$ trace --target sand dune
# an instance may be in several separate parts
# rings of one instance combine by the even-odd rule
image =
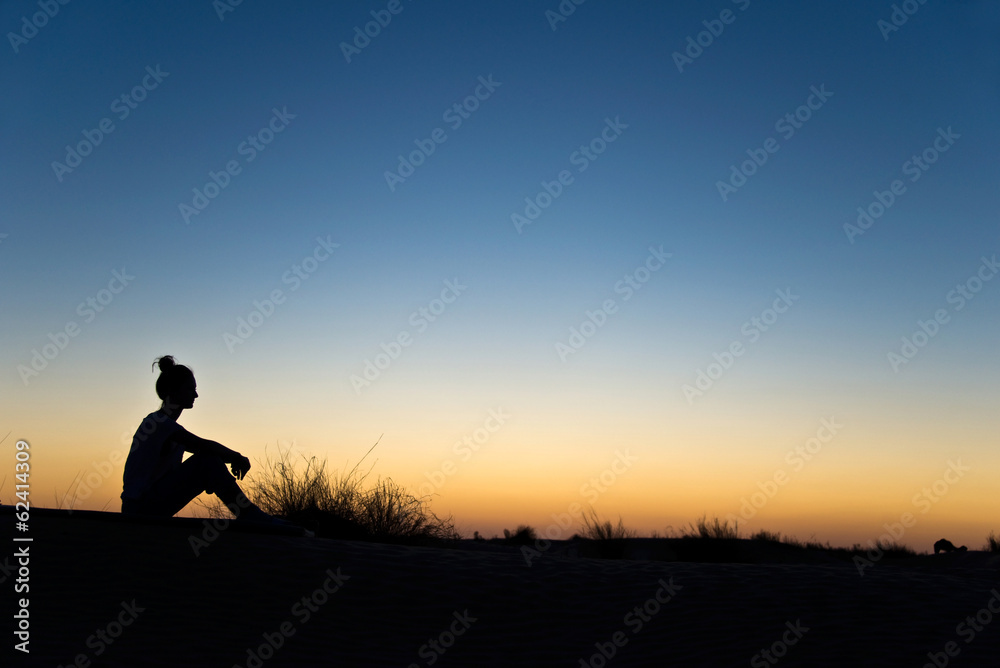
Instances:
[[[206,538],[202,521],[177,519],[151,523],[128,521],[115,514],[33,510],[31,536],[31,656],[17,655],[15,665],[182,666],[762,666],[922,666],[936,656],[940,665],[996,666],[1000,629],[987,605],[1000,609],[996,560],[982,553],[917,558],[910,566],[878,564],[860,577],[852,564],[752,564],[606,560],[577,556],[564,545],[541,554],[529,567],[518,548],[468,543],[464,549],[398,546],[250,532],[229,527],[194,551],[190,537]],[[14,525],[10,507],[0,514],[6,527]]]

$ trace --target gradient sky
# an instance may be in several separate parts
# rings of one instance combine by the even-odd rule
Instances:
[[[791,1],[585,2],[558,22],[559,2],[244,2],[222,13],[219,3],[69,3],[48,19],[35,1],[1,3],[3,97],[0,327],[6,503],[12,498],[13,442],[22,437],[32,443],[32,501],[118,510],[123,456],[141,417],[158,407],[150,363],[165,353],[194,368],[201,396],[181,424],[257,459],[281,446],[351,468],[377,439],[373,471],[432,496],[432,509],[488,536],[526,522],[543,531],[579,503],[644,532],[742,512],[743,499],[761,506],[744,525],[842,544],[872,540],[908,512],[917,518],[901,540],[923,550],[940,536],[978,548],[1000,524],[1000,456],[996,428],[1000,286],[996,271],[1000,160],[1000,7],[996,2],[931,0],[893,18],[893,4]],[[224,185],[199,213],[184,216],[212,175]],[[388,18],[359,49],[344,51],[368,22]],[[432,144],[411,174],[399,161]],[[523,225],[527,198],[546,207]],[[853,231],[861,206],[879,217]],[[240,318],[258,325],[238,344]]]

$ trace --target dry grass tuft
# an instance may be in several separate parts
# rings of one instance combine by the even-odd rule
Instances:
[[[709,521],[705,516],[701,516],[694,524],[690,524],[686,527],[681,529],[681,537],[688,538],[729,539],[736,539],[740,538],[737,524],[734,520],[731,525],[728,520],[724,521],[716,517]]]
[[[279,449],[275,458],[265,451],[265,461],[242,482],[248,497],[264,511],[315,531],[319,536],[368,540],[428,539],[460,539],[451,518],[440,518],[429,509],[429,498],[415,496],[390,478],[379,478],[368,484],[370,471],[361,473],[356,466],[346,474],[328,472],[326,460],[302,455],[301,461],[293,462],[289,448]],[[218,501],[215,505],[203,504],[212,516],[229,516],[228,509]]]
[[[620,516],[616,525],[610,520],[601,521],[598,516],[597,512],[593,508],[583,514],[583,529],[582,536],[594,540],[620,540],[634,538],[638,535],[637,531],[627,528]]]

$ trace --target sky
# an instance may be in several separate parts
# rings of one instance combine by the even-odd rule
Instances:
[[[31,444],[31,501],[39,506],[118,510],[124,457],[141,418],[158,407],[152,361],[168,353],[195,371],[200,398],[179,420],[188,430],[244,453],[259,466],[281,449],[349,470],[378,442],[363,466],[404,485],[469,536],[529,524],[553,539],[572,536],[585,508],[645,533],[676,529],[703,516],[841,545],[865,544],[894,528],[900,541],[925,551],[941,536],[977,549],[1000,524],[996,418],[1000,289],[997,235],[1000,163],[1000,5],[986,0],[866,3],[729,0],[670,2],[296,2],[62,3],[10,0],[0,3],[2,97],[0,267],[3,501],[13,502],[15,441]]]

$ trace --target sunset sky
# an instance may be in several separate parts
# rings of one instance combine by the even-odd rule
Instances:
[[[364,466],[432,497],[431,507],[471,536],[527,523],[544,532],[560,514],[582,505],[644,532],[681,526],[703,515],[841,545],[874,540],[906,512],[917,518],[901,540],[922,551],[942,536],[978,549],[1000,524],[1000,441],[997,437],[1000,214],[1000,4],[983,0],[883,3],[730,0],[670,2],[297,2],[69,3],[49,17],[36,1],[0,3],[3,32],[0,167],[4,206],[0,229],[2,415],[4,503],[13,502],[14,441],[31,442],[33,504],[118,511],[124,455],[141,418],[158,407],[151,362],[166,353],[195,370],[200,398],[180,423],[257,460],[281,447],[349,469],[381,438]]]

